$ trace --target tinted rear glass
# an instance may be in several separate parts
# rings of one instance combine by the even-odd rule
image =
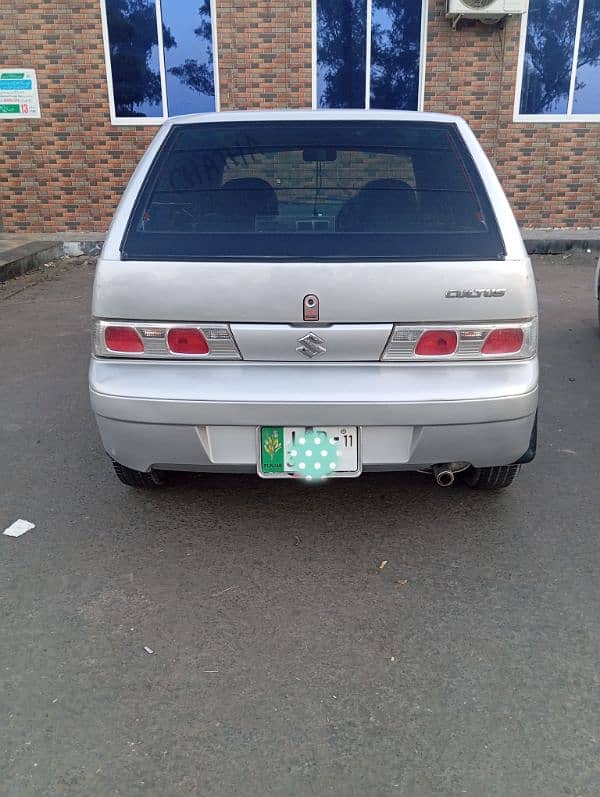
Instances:
[[[175,126],[162,147],[139,195],[123,244],[124,258],[199,260],[228,259],[381,259],[400,260],[445,259],[501,259],[505,252],[489,200],[465,145],[453,124],[406,122],[321,121],[292,122],[205,123]]]

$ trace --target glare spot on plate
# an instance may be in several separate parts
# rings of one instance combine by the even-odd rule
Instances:
[[[341,457],[342,455],[340,451],[336,451],[336,455],[337,457]]]
[[[319,462],[316,462],[314,466],[315,469],[318,470],[319,470],[321,466]]]
[[[331,464],[330,462],[330,469],[335,470],[337,466],[336,463],[332,462]]]
[[[307,475],[306,478],[306,480],[310,481],[313,478],[312,475]]]
[[[303,437],[300,437],[299,439],[299,443],[302,445],[304,445],[306,441],[307,440]]]
[[[298,467],[300,468],[298,469],[304,470],[306,468],[306,464],[304,462],[300,462]]]
[[[312,457],[313,452],[311,451],[313,450],[308,449],[305,453],[307,457]]]
[[[296,450],[292,450],[291,452],[290,450],[290,456],[294,457],[297,456],[297,452]]]
[[[328,452],[326,451],[328,450],[323,449],[321,452],[321,456],[324,457],[326,457]]]
[[[314,440],[315,444],[318,445],[321,443],[321,439],[320,437],[316,437]]]

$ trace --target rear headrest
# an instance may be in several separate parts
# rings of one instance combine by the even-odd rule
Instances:
[[[414,189],[406,182],[402,180],[393,178],[381,178],[370,181],[361,188],[357,197],[357,201],[361,204],[365,203],[395,207],[402,204],[402,208],[407,211],[416,211],[417,205],[415,193]]]
[[[393,227],[398,217],[406,219],[414,216],[417,211],[417,201],[414,189],[405,181],[393,178],[381,178],[370,181],[363,186],[356,195],[346,202],[338,215],[336,225],[338,230],[343,231],[381,230],[386,231]]]
[[[224,212],[229,214],[249,216],[262,215],[278,215],[278,202],[276,192],[267,181],[260,178],[236,178],[224,183],[222,190],[230,195],[224,198]]]

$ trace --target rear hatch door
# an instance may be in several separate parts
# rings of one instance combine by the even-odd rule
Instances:
[[[316,116],[314,121],[253,121],[176,124],[164,139],[138,190],[120,242],[121,259],[103,259],[97,274],[93,313],[99,317],[143,320],[229,323],[243,358],[249,360],[378,361],[395,324],[487,322],[526,319],[535,314],[535,288],[527,259],[509,259],[494,208],[463,136],[455,123],[361,117],[353,121]]]

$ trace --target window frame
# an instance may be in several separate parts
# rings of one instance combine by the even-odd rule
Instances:
[[[571,76],[569,90],[566,113],[558,114],[525,114],[520,112],[520,108],[523,85],[525,52],[527,33],[528,19],[529,13],[522,14],[518,55],[516,85],[515,98],[513,112],[513,122],[552,123],[556,122],[577,124],[590,122],[600,123],[600,112],[591,114],[572,113],[574,99],[583,14],[585,0],[578,0],[578,5]]]
[[[165,59],[163,45],[162,16],[162,9],[161,0],[154,0],[156,13],[159,71],[161,82],[161,98],[163,110],[163,115],[150,117],[126,117],[118,116],[115,110],[112,71],[106,7],[106,0],[99,0],[101,9],[101,19],[110,115],[110,121],[113,126],[160,126],[169,118],[166,79]],[[219,68],[218,63],[218,46],[216,0],[210,0],[213,61],[213,74],[215,105],[215,112],[220,111]]]
[[[428,0],[421,0],[421,25],[419,43],[420,47],[419,58],[419,79],[417,111],[424,111],[425,78],[427,46]],[[317,0],[311,0],[311,24],[312,38],[311,42],[312,52],[312,69],[311,106],[312,110],[319,109],[318,96],[317,71],[318,67],[317,58]],[[372,0],[366,0],[366,8],[367,17],[365,29],[366,33],[366,67],[365,90],[365,107],[351,110],[370,109],[371,58]],[[389,110],[404,110],[402,109],[385,109]]]

